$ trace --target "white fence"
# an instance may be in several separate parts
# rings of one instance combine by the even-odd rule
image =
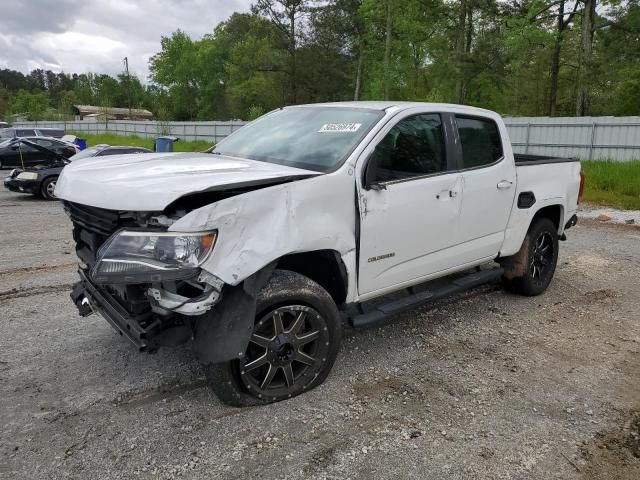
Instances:
[[[587,160],[606,159],[616,161],[640,160],[640,117],[511,117],[505,119],[515,152],[556,156],[572,156]],[[216,121],[192,122],[115,121],[103,122],[80,121],[66,122],[45,122],[18,122],[15,126],[33,126],[63,128],[69,131],[91,133],[113,133],[123,135],[134,135],[149,138],[167,134],[174,135],[184,140],[203,140],[216,143],[246,123],[241,121],[222,122]]]
[[[523,153],[580,158],[584,160],[604,160],[623,161],[640,160],[640,116],[628,117],[521,117],[505,118],[511,140],[516,152]]]
[[[60,128],[77,133],[100,134],[108,133],[122,135],[132,135],[147,138],[154,138],[161,135],[170,135],[178,137],[182,140],[186,141],[201,140],[216,143],[247,123],[242,121],[211,121],[189,122],[165,122],[143,121],[115,120],[106,122],[86,121],[51,121],[29,122],[16,122],[12,125],[19,127],[43,127]]]

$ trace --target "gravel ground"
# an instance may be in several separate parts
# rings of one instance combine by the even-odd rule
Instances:
[[[586,219],[568,233],[569,241],[562,244],[559,267],[548,293],[536,298],[517,297],[491,287],[480,288],[458,299],[400,315],[394,323],[378,329],[348,332],[333,373],[322,387],[289,401],[260,408],[236,409],[222,405],[205,386],[201,369],[187,348],[162,350],[155,355],[139,354],[98,316],[79,318],[68,297],[69,285],[75,281],[73,248],[69,224],[59,205],[4,192],[0,192],[0,302],[2,329],[0,339],[0,478],[23,479],[191,478],[198,479],[272,478],[569,479],[640,479],[640,231],[637,225],[610,225]]]

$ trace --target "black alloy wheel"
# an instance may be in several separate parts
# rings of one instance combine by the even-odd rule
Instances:
[[[506,288],[512,292],[530,296],[538,295],[544,292],[550,283],[554,275],[558,257],[558,236],[557,227],[549,218],[539,218],[534,220],[526,235],[521,248],[517,254],[510,257],[506,257],[500,261],[505,271],[503,278],[503,282]]]
[[[301,386],[302,388],[318,374],[327,359],[330,344],[326,322],[316,310],[310,307],[301,305],[289,305],[276,308],[268,312],[257,322],[245,356],[240,365],[240,374],[244,387],[259,398],[275,399],[279,397],[289,396]]]
[[[554,249],[553,240],[549,232],[542,232],[535,241],[531,257],[530,271],[533,278],[539,281],[544,277],[553,261],[554,255]]]
[[[226,362],[209,364],[204,366],[209,385],[222,402],[235,406],[253,406],[285,400],[310,390],[322,383],[329,374],[339,351],[342,335],[342,320],[334,300],[324,288],[309,278],[296,272],[276,269],[258,294],[254,327],[245,350],[239,358]]]

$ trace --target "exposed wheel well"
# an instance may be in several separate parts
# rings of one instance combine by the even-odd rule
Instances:
[[[562,205],[551,205],[541,209],[537,211],[532,220],[531,225],[538,218],[547,218],[553,222],[558,232],[559,231],[562,218]]]
[[[339,253],[332,250],[320,250],[308,252],[298,253],[287,255],[279,259],[276,268],[294,271],[303,275],[311,279],[323,287],[331,296],[337,305],[341,305],[345,302],[347,294],[348,280],[347,271]]]

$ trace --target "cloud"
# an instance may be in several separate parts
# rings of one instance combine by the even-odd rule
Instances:
[[[113,75],[122,72],[123,57],[129,57],[130,70],[144,81],[148,74],[148,58],[160,49],[160,38],[180,28],[196,39],[207,33],[211,33],[216,25],[227,18],[235,11],[249,11],[251,0],[111,0],[29,0],[8,2],[0,10],[0,68],[9,68],[25,72],[37,68],[49,69],[55,71],[108,73]]]

